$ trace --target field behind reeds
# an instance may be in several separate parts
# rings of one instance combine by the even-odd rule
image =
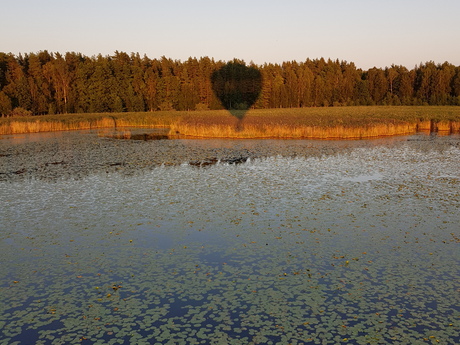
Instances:
[[[246,113],[232,114],[227,110],[186,112],[168,111],[133,113],[78,114],[36,116],[0,119],[0,134],[30,133],[38,132],[106,128],[135,127],[163,127],[170,128],[170,133],[176,135],[205,138],[299,138],[344,139],[363,138],[410,134],[419,131],[438,131],[446,133],[460,133],[460,107],[449,106],[437,107],[414,107],[404,106],[400,107],[365,106],[357,107],[304,108],[251,110]]]

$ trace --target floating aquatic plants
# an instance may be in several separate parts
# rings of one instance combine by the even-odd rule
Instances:
[[[460,342],[459,276],[460,246],[458,227],[458,210],[460,203],[458,166],[459,146],[449,144],[435,150],[430,142],[409,141],[390,146],[385,144],[341,150],[330,143],[333,154],[298,158],[278,156],[250,160],[240,164],[215,164],[204,169],[188,165],[155,168],[136,175],[94,173],[80,179],[63,179],[54,181],[30,180],[6,182],[1,185],[0,280],[0,344],[56,344],[67,343],[102,344],[451,344]]]

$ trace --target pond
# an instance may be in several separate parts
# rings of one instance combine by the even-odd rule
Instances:
[[[450,344],[460,343],[460,136],[421,135],[357,141],[257,140],[144,140],[118,139],[109,132],[84,131],[78,132],[4,136],[0,140],[0,344]]]

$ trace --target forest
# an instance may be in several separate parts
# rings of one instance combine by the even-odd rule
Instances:
[[[72,113],[135,112],[166,110],[205,110],[223,109],[223,105],[213,91],[212,75],[228,63],[208,57],[190,58],[185,61],[175,60],[165,57],[153,59],[134,53],[116,52],[110,56],[101,55],[89,57],[77,52],[55,53],[45,51],[16,55],[9,53],[0,53],[0,112],[1,116],[16,115],[35,115]],[[259,70],[261,79],[259,96],[252,107],[256,109],[378,105],[460,105],[460,67],[446,62],[438,64],[431,61],[419,64],[410,70],[403,66],[394,65],[384,68],[359,69],[351,62],[321,58],[259,65],[235,59],[231,63],[248,66],[247,71]]]

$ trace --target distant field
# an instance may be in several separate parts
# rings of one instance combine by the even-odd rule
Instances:
[[[418,131],[440,131],[450,133],[460,133],[460,107],[450,106],[425,106],[421,107],[409,106],[394,107],[378,106],[355,107],[298,108],[253,110],[232,115],[228,110],[212,111],[197,111],[189,112],[167,111],[132,113],[70,114],[7,118],[0,118],[0,134],[7,134],[122,127],[168,127],[171,134],[197,137],[244,138],[320,138],[324,139],[345,138],[361,138],[408,134]]]

